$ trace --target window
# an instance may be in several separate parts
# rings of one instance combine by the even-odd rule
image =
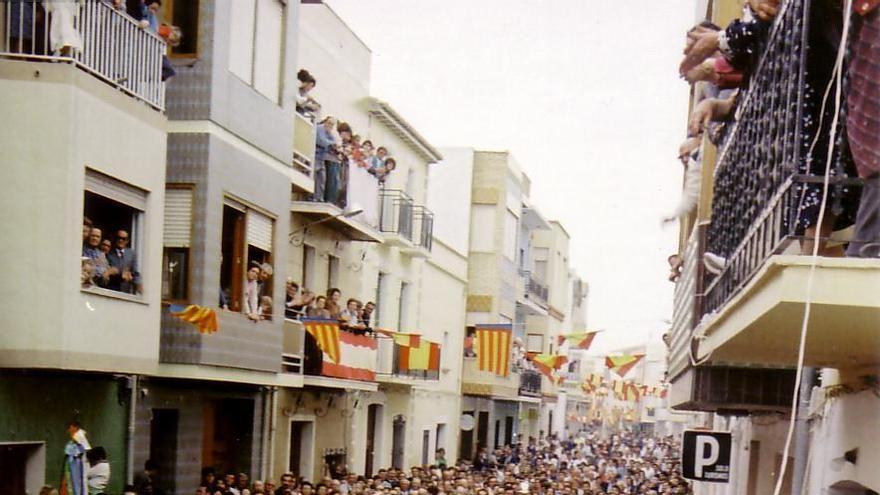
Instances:
[[[223,208],[223,226],[221,242],[221,270],[220,305],[234,311],[243,311],[246,307],[244,299],[247,288],[245,277],[247,270],[253,265],[272,264],[273,219],[262,213],[235,201],[227,198]],[[256,296],[256,304],[261,304],[262,295],[271,297],[273,284],[270,273],[269,278],[262,277],[258,282],[258,288]]]
[[[495,205],[483,205],[477,204],[472,207],[470,234],[470,250],[476,252],[492,252],[494,248],[495,214]]]
[[[170,186],[166,189],[165,198],[162,278],[162,300],[179,301],[184,301],[188,299],[189,277],[189,259],[191,236],[193,191],[190,187]]]
[[[86,170],[84,198],[81,264],[81,284],[84,289],[101,288],[123,293],[138,295],[142,293],[141,269],[138,256],[145,244],[143,238],[143,218],[147,202],[147,192],[96,171]]]
[[[232,23],[230,35],[229,70],[269,99],[278,102],[280,95],[281,59],[284,34],[284,6],[280,0],[237,0],[232,3],[231,15]]]
[[[397,330],[402,332],[409,331],[409,314],[410,292],[410,284],[406,282],[401,282],[400,289],[398,323]]]
[[[340,258],[333,255],[328,255],[328,289],[330,288],[339,287],[339,276]]]
[[[162,18],[170,24],[179,27],[182,35],[179,45],[175,47],[171,47],[170,52],[172,56],[185,57],[196,57],[198,52],[199,0],[164,0],[162,7],[163,7]]]
[[[534,248],[533,254],[534,264],[534,275],[537,280],[544,282],[547,280],[547,268],[548,248]]]
[[[316,261],[316,252],[314,247],[309,245],[303,245],[303,266],[302,287],[303,289],[308,288],[316,283],[315,265]]]
[[[526,351],[530,353],[543,353],[543,335],[537,334],[528,334],[527,337],[526,347]]]
[[[512,211],[506,209],[504,226],[503,253],[510,261],[515,261],[516,253],[518,219]]]
[[[377,278],[376,294],[375,299],[376,306],[375,310],[374,325],[378,326],[382,326],[381,320],[383,304],[384,285],[386,284],[387,276],[384,272],[379,272]]]

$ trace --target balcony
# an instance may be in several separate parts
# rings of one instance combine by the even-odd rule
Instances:
[[[516,400],[519,395],[520,381],[520,373],[515,371],[511,370],[505,378],[492,372],[479,370],[476,357],[465,356],[463,360],[462,377],[462,394],[475,395],[507,400]]]
[[[421,205],[417,205],[413,207],[413,234],[412,245],[402,247],[401,251],[412,256],[419,257],[429,257],[432,248],[433,236],[433,213],[427,208]]]
[[[82,39],[82,48],[69,55],[63,55],[51,47],[50,25],[53,21],[53,15],[45,11],[39,2],[4,2],[0,7],[0,58],[16,58],[31,61],[68,62],[106,83],[160,111],[164,110],[165,86],[161,78],[162,61],[166,48],[165,42],[157,35],[140,27],[134,19],[112,8],[108,2],[90,1],[73,7],[78,11],[74,21],[74,27]]]
[[[806,41],[810,14],[803,1],[793,2],[768,39],[764,54],[739,111],[740,117],[720,155],[716,169],[711,223],[706,231],[706,250],[727,259],[720,275],[708,281],[696,316],[706,319],[700,329],[701,343],[696,353],[697,358],[712,356],[712,361],[757,363],[774,366],[794,366],[797,361],[797,348],[807,292],[811,258],[791,255],[800,252],[799,242],[804,240],[797,230],[800,203],[807,187],[822,187],[823,176],[799,174],[797,164],[822,159],[824,152],[810,150],[812,136],[817,132],[806,109],[818,103],[821,93],[805,91],[807,59],[813,55]],[[872,357],[880,347],[880,335],[875,331],[880,311],[880,300],[874,296],[880,280],[880,261],[822,257],[816,270],[812,299],[813,305],[807,344],[807,366],[851,367],[876,361]],[[858,187],[858,181],[842,174],[842,159],[833,155],[829,192],[840,193],[845,186]],[[838,205],[832,200],[828,204],[829,212]],[[828,242],[849,240],[832,237]]]
[[[520,380],[519,395],[531,397],[541,397],[542,376],[539,372],[532,370],[522,370],[520,373]]]
[[[549,307],[548,303],[549,289],[547,285],[539,281],[530,271],[521,269],[518,270],[522,283],[522,295],[518,301],[523,308],[526,309],[528,314],[532,316],[547,316]]]
[[[413,229],[414,203],[411,197],[401,190],[383,188],[379,191],[380,213],[379,230],[383,233],[388,244],[399,247],[404,246],[412,246],[413,240]]]
[[[411,384],[416,381],[423,380],[439,380],[440,370],[414,370],[401,368],[401,354],[403,347],[395,344],[392,338],[379,335],[376,337],[378,344],[377,380],[384,382],[402,384]]]
[[[352,164],[340,171],[339,181],[335,186],[331,180],[326,183],[325,190],[330,193],[321,199],[295,191],[291,205],[291,212],[306,217],[307,227],[319,223],[342,234],[350,240],[368,242],[384,242],[384,237],[379,230],[380,205],[379,186],[376,178],[363,169]]]
[[[282,324],[271,321],[253,322],[243,314],[238,312],[218,310],[217,313],[220,330],[212,334],[203,334],[193,325],[183,321],[169,313],[167,306],[163,306],[161,319],[160,356],[160,363],[206,365],[276,373],[281,369],[283,347],[282,336]]]
[[[316,132],[314,123],[310,118],[294,111],[294,131],[292,160],[291,164],[293,170],[292,183],[296,191],[311,194],[314,190],[314,178],[313,174],[316,148]]]

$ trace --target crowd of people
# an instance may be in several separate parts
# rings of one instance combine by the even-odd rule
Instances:
[[[859,177],[863,179],[860,196],[858,188],[832,187],[826,193],[821,182],[800,182],[793,187],[800,200],[792,221],[792,232],[801,238],[801,253],[812,254],[814,239],[819,239],[817,249],[820,256],[880,257],[880,103],[880,73],[876,70],[880,63],[880,10],[876,1],[853,1],[853,12],[842,12],[846,3],[840,0],[812,1],[804,91],[808,96],[804,107],[803,132],[809,142],[815,139],[818,145],[810,148],[796,166],[800,176],[825,177],[829,144],[832,131],[833,98],[823,107],[818,101],[833,76],[832,71],[842,42],[847,52],[843,90],[845,96],[841,116],[844,130],[838,137],[834,158],[836,163],[829,175],[841,177]],[[689,120],[687,137],[679,148],[679,157],[685,169],[684,191],[677,208],[663,220],[670,221],[694,212],[700,196],[702,169],[701,147],[704,137],[720,148],[724,146],[737,119],[742,118],[737,109],[750,85],[762,53],[762,48],[782,7],[781,0],[746,0],[742,16],[723,28],[708,21],[697,24],[688,33],[683,59],[679,68],[681,76],[695,87],[696,100]],[[709,253],[703,256],[707,271],[718,275],[726,266],[728,253]],[[669,257],[670,281],[677,281],[684,262],[679,254]],[[849,244],[828,242],[834,233],[854,226]],[[851,16],[852,26],[848,39],[841,39],[844,16]],[[822,204],[826,205],[822,225],[818,225]]]
[[[78,0],[15,0],[8,2],[9,10],[10,44],[6,49],[15,53],[38,55],[50,55],[66,57],[73,57],[84,50],[83,34],[78,31],[76,20],[81,12],[82,2]],[[180,28],[160,21],[161,0],[98,0],[114,10],[126,14],[136,21],[141,28],[154,33],[165,41],[168,46],[178,46],[183,36]],[[162,80],[164,81],[177,74],[167,56],[163,56],[162,67]]]
[[[344,307],[341,291],[337,288],[331,288],[327,290],[326,295],[318,294],[306,288],[300,289],[299,284],[289,278],[286,283],[285,318],[299,320],[311,318],[338,320],[341,329],[361,334],[366,333],[372,333],[373,325],[373,316],[376,306],[374,302],[370,301],[365,303],[355,298],[346,299]]]
[[[83,288],[97,287],[130,294],[140,294],[142,289],[136,253],[130,246],[130,233],[124,229],[117,229],[113,238],[105,237],[105,229],[94,224],[88,217],[84,217],[82,235],[81,284]]]
[[[283,473],[278,483],[268,480],[254,480],[243,472],[219,472],[210,467],[203,468],[200,485],[194,490],[196,495],[499,495],[535,494],[540,495],[676,495],[692,493],[690,485],[680,474],[678,442],[670,437],[659,437],[628,431],[603,436],[597,427],[584,430],[570,439],[562,440],[553,435],[539,439],[532,438],[492,450],[480,446],[472,459],[463,459],[453,464],[447,462],[445,449],[436,450],[434,464],[413,466],[409,469],[380,469],[370,477],[347,472],[344,465],[325,465],[323,477],[313,482],[292,473]],[[137,495],[162,493],[156,488],[144,484],[130,492]]]
[[[364,139],[353,131],[351,125],[332,116],[326,116],[318,120],[321,105],[308,94],[317,84],[316,78],[304,68],[298,72],[299,85],[296,101],[296,111],[316,123],[316,148],[314,166],[315,189],[312,198],[316,201],[334,203],[342,208],[346,208],[348,178],[350,167],[356,167],[364,170],[374,177],[381,183],[385,182],[388,176],[396,167],[396,160],[390,156],[387,148],[383,146],[375,146],[371,140]]]

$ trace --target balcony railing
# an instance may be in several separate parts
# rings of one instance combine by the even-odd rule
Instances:
[[[433,223],[434,217],[432,212],[424,206],[418,205],[413,208],[414,237],[413,241],[416,246],[423,248],[430,252],[432,248],[433,234]]]
[[[403,347],[395,344],[393,338],[377,335],[378,347],[379,351],[378,354],[377,375],[382,375],[427,380],[439,380],[440,370],[424,370],[402,369],[400,366],[401,353],[403,352]]]
[[[541,282],[528,270],[519,270],[519,273],[523,280],[525,292],[527,297],[537,303],[543,306],[547,305],[549,294],[549,289],[547,285]]]
[[[53,22],[62,22],[62,16],[51,14],[44,9],[45,0],[41,2],[30,0],[14,0],[0,3],[0,57],[50,61],[54,60],[71,61],[92,75],[159,110],[164,110],[165,88],[161,78],[163,57],[167,48],[164,40],[151,31],[141,28],[137,22],[127,15],[114,9],[108,2],[98,1],[56,3],[56,8],[71,9],[73,13],[72,26],[82,40],[82,49],[63,55],[59,49],[53,49],[53,38],[50,28]]]
[[[387,189],[383,188],[379,190],[380,212],[379,230],[384,233],[397,234],[408,241],[412,242],[413,238],[413,227],[414,205],[413,200],[405,192],[395,189]]]
[[[808,109],[820,106],[824,86],[807,90],[807,61],[811,54],[809,49],[810,1],[794,0],[787,3],[764,42],[761,57],[750,79],[749,88],[740,95],[736,121],[719,156],[715,172],[711,223],[707,232],[706,251],[726,259],[720,274],[706,287],[701,315],[715,311],[721,307],[746,284],[770,256],[780,253],[801,237],[798,228],[799,213],[807,185],[822,187],[823,176],[802,174],[810,160],[826,161],[822,152],[810,155],[809,145],[817,131],[818,116]],[[832,190],[853,181],[841,173],[833,173],[831,178]],[[818,141],[816,151],[828,145],[827,137]],[[835,156],[837,172],[842,171],[839,156]]]
[[[541,397],[541,386],[542,382],[540,373],[533,370],[522,370],[520,373],[520,379],[519,394],[524,396]]]

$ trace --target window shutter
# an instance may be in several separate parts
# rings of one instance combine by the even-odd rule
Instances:
[[[111,177],[87,168],[85,176],[85,190],[126,205],[141,211],[146,211],[147,196],[147,192],[143,190],[120,181]]]
[[[186,248],[190,247],[192,218],[193,190],[188,188],[174,188],[170,189],[166,189],[165,199],[164,222],[164,247],[179,247]]]
[[[247,243],[253,246],[268,252],[272,252],[272,233],[273,223],[271,218],[263,214],[253,210],[249,210],[247,216]]]
[[[281,58],[283,34],[284,8],[280,0],[257,0],[256,25],[254,44],[254,88],[268,98],[276,103],[279,99]]]
[[[230,2],[232,6],[230,16],[231,29],[230,30],[229,70],[247,83],[251,85],[253,68],[254,50],[255,6],[255,0],[237,0]]]

